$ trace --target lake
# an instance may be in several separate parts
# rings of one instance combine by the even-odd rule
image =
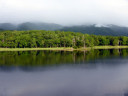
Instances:
[[[0,52],[0,96],[128,96],[128,49],[112,49],[106,50],[108,49],[104,50],[100,50],[82,51],[24,51],[4,52]]]

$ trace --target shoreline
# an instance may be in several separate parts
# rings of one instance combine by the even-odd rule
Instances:
[[[75,49],[71,47],[60,47],[56,48],[58,47],[48,48],[0,48],[0,51],[42,51],[40,50],[44,51],[42,50],[46,51],[44,50],[58,51],[75,51],[76,50],[81,51],[85,50],[88,51],[86,50],[97,49],[123,49],[128,48],[128,46],[95,46],[93,47],[79,48]]]

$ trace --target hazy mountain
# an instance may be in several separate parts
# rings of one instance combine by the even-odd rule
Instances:
[[[14,25],[10,23],[0,23],[0,30],[16,30],[17,27]]]
[[[58,30],[62,28],[62,26],[57,24],[51,23],[35,23],[28,22],[20,24],[17,26],[17,30]]]
[[[118,33],[126,35],[128,35],[128,27],[119,26],[115,25],[108,25],[108,27],[112,29],[112,30],[117,32]]]
[[[100,35],[105,35],[120,36],[128,36],[128,27],[124,27],[113,25],[101,26],[99,27],[94,24],[95,25],[85,25],[77,26],[65,27],[60,30],[63,31],[67,31],[80,32],[89,34]]]
[[[19,25],[8,23],[0,23],[0,30],[56,30],[67,31],[78,32],[90,34],[99,35],[105,35],[120,36],[128,36],[128,27],[124,27],[115,25],[95,25],[97,24],[89,25],[85,25],[73,26],[69,26],[65,27],[58,24],[50,23],[40,23],[24,22],[26,23],[17,24]]]
[[[9,23],[1,23],[0,26],[0,30],[58,30],[62,28],[62,26],[57,24],[51,23],[38,23],[24,22],[26,23],[22,23],[17,25]]]

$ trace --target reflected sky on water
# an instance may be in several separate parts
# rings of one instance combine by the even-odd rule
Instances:
[[[15,52],[0,52],[0,96],[128,96],[128,49],[125,49],[121,50],[94,50],[85,52],[81,51],[70,52],[52,51],[37,51]]]

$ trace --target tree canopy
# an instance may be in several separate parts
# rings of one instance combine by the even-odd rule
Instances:
[[[102,46],[109,45],[115,46],[120,45],[128,45],[128,37],[124,36],[110,36],[92,35],[86,34],[75,32],[70,32],[58,31],[54,31],[36,30],[32,30],[28,31],[1,31],[0,34],[0,47],[5,48],[35,48],[40,47],[44,48],[51,47],[75,47],[73,48],[82,47]]]

